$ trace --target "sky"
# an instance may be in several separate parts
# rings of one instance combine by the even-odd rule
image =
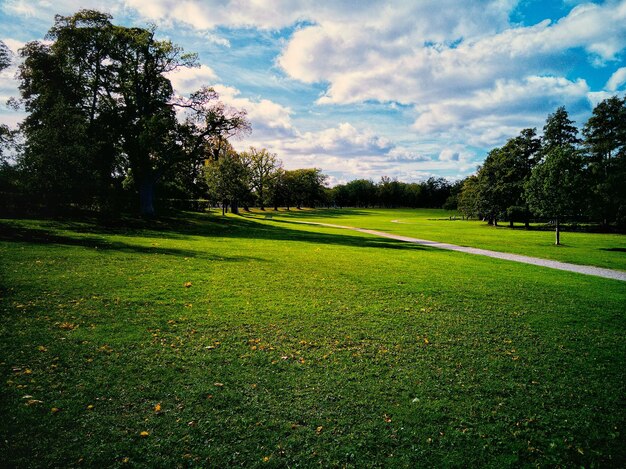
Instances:
[[[185,95],[205,85],[213,86],[226,104],[247,111],[253,133],[231,143],[240,151],[252,145],[276,153],[287,169],[318,167],[328,176],[331,185],[361,178],[379,180],[382,175],[412,183],[433,176],[455,180],[474,173],[489,151],[529,127],[536,127],[540,135],[547,116],[563,105],[580,127],[588,119],[595,104],[608,97],[626,95],[626,0],[586,2],[571,0],[405,0],[389,1],[367,0],[0,0],[0,39],[15,52],[28,41],[43,40],[56,14],[70,15],[84,7],[112,13],[114,23],[127,26],[156,26],[158,38],[168,39],[199,56],[200,67],[180,70],[169,76],[177,93]],[[14,67],[0,73],[0,122],[15,126],[24,116],[5,105],[7,98],[18,95]]]

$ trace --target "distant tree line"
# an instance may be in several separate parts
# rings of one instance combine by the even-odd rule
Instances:
[[[422,182],[406,183],[384,176],[378,183],[365,179],[354,180],[347,183],[338,185],[329,190],[327,196],[328,201],[334,206],[341,207],[379,207],[394,208],[398,207],[423,208],[445,208],[456,209],[455,195],[461,188],[461,183],[451,183],[445,179],[432,177]]]
[[[604,227],[615,226],[622,229],[626,227],[626,99],[615,96],[598,103],[582,130],[582,137],[563,106],[547,117],[542,138],[538,137],[535,129],[525,129],[517,136],[510,139],[501,147],[492,149],[476,174],[465,179],[457,196],[458,209],[467,217],[479,217],[494,225],[503,220],[511,224],[521,222],[528,226],[532,216],[553,219],[559,244],[559,225],[564,219],[598,223]]]

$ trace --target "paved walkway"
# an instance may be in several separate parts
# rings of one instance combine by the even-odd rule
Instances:
[[[592,266],[580,265],[521,255],[500,252],[445,243],[392,234],[379,231],[339,225],[315,222],[309,222],[297,221],[300,223],[352,230],[377,236],[436,248],[456,251],[506,260],[551,268],[623,281],[626,281],[626,272],[622,271]]]

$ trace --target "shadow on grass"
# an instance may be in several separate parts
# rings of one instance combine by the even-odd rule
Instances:
[[[616,252],[625,252],[626,254],[626,248],[616,247],[618,248],[601,248],[599,249],[603,251]]]
[[[231,257],[220,255],[213,255],[202,251],[172,248],[165,248],[157,246],[146,246],[115,241],[109,241],[105,239],[89,236],[83,236],[75,237],[51,233],[47,231],[39,229],[8,226],[0,222],[0,241],[8,241],[34,244],[76,246],[100,250],[104,252],[109,251],[143,254],[156,254],[183,257],[190,257],[231,262],[242,262],[252,260],[264,260],[256,257],[244,256]]]
[[[149,254],[162,254],[189,257],[214,257],[201,249],[182,249],[140,245],[118,241],[110,241],[106,237],[112,235],[127,237],[157,238],[193,241],[194,237],[208,237],[242,239],[255,239],[336,245],[365,248],[379,248],[413,250],[426,250],[431,248],[390,239],[344,234],[327,233],[307,230],[305,225],[284,220],[278,225],[276,220],[269,224],[243,217],[223,217],[209,214],[185,213],[180,216],[147,221],[133,219],[131,223],[101,224],[91,221],[44,221],[36,226],[26,226],[19,222],[0,223],[0,240],[38,244],[53,244],[79,246],[109,251],[113,250]],[[298,225],[301,229],[294,229],[284,226],[288,224]],[[251,257],[237,257],[236,260],[245,260],[256,259]],[[223,256],[216,255],[215,259],[223,259]],[[59,231],[69,232],[60,234]]]
[[[299,219],[314,218],[332,218],[345,217],[346,215],[355,216],[368,216],[372,215],[372,211],[370,211],[355,208],[337,209],[327,209],[323,208],[317,209],[302,209],[292,208],[289,210],[282,209],[278,211],[268,209],[264,211],[254,211],[254,215],[260,216],[270,219],[275,215],[284,218],[295,218]]]

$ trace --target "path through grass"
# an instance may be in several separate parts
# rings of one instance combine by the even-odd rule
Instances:
[[[578,264],[626,270],[626,236],[617,234],[607,234],[576,232],[566,232],[562,234],[562,246],[554,246],[554,231],[533,229],[527,231],[519,224],[513,230],[506,226],[492,227],[481,221],[453,219],[456,213],[442,210],[426,209],[347,209],[341,210],[296,210],[276,212],[256,212],[246,216],[265,218],[270,217],[277,222],[302,221],[322,222],[371,229],[429,240],[537,257]]]

